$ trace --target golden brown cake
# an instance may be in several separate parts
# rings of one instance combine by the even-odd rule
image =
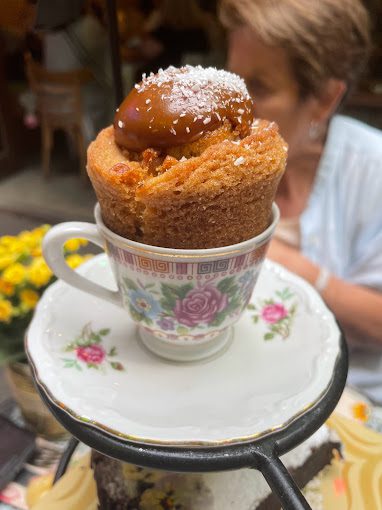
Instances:
[[[102,130],[88,149],[88,172],[101,206],[103,220],[112,231],[126,238],[148,244],[166,247],[191,249],[219,247],[244,241],[262,232],[271,222],[271,207],[278,184],[284,171],[286,159],[286,146],[275,124],[253,119],[253,105],[243,81],[237,75],[216,69],[187,66],[179,69],[172,67],[143,79],[129,94],[116,113],[114,125]]]

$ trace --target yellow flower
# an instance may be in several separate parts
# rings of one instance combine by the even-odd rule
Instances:
[[[8,283],[10,283],[16,285],[20,284],[24,279],[26,274],[26,270],[24,266],[22,264],[18,263],[14,263],[5,269],[3,273],[3,280]]]
[[[31,249],[31,255],[34,257],[40,257],[42,254],[42,249],[40,245],[35,247]]]
[[[64,244],[64,248],[68,251],[77,251],[81,246],[85,246],[89,243],[84,239],[80,239],[74,238],[69,240]]]
[[[0,271],[4,269],[14,263],[16,258],[15,255],[7,252],[6,254],[0,255]]]
[[[15,254],[19,254],[23,253],[26,249],[27,248],[26,246],[18,237],[14,236],[4,236],[0,238],[0,243],[1,251],[2,253]]]
[[[73,255],[69,255],[66,259],[67,264],[73,269],[77,268],[78,266],[82,264],[83,260],[83,257],[78,254],[71,254]]]
[[[25,289],[20,292],[20,300],[23,306],[28,309],[33,309],[36,305],[39,299],[39,294],[33,290],[29,289]]]
[[[23,243],[26,247],[31,248],[35,246],[35,245],[39,243],[39,238],[31,232],[28,231],[24,231],[19,234],[18,238],[21,243]]]
[[[38,288],[44,286],[48,284],[52,276],[52,272],[42,257],[37,257],[32,263],[27,272],[27,280]]]
[[[31,231],[37,238],[42,239],[42,238],[50,228],[50,225],[46,224],[45,224],[38,227]]]
[[[16,238],[15,236],[5,235],[7,236],[2,236],[0,239],[0,245],[7,247],[11,244],[16,240]]]
[[[0,322],[9,322],[13,312],[13,308],[11,302],[7,300],[4,299],[0,299]]]
[[[5,296],[10,296],[14,294],[14,285],[8,282],[7,282],[0,278],[0,294],[7,295]]]

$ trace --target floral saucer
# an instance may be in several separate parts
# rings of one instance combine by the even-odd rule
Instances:
[[[335,364],[340,351],[340,331],[332,315],[316,292],[301,279],[273,263],[265,261],[255,291],[243,316],[233,329],[231,342],[223,353],[207,360],[186,364],[163,360],[148,351],[139,339],[135,325],[122,309],[58,281],[47,290],[39,303],[27,336],[26,347],[38,383],[50,399],[74,418],[120,438],[146,444],[189,446],[232,444],[252,440],[285,426],[314,405],[325,392],[331,381]],[[96,282],[111,287],[115,285],[106,255],[100,255],[80,267],[79,272]]]

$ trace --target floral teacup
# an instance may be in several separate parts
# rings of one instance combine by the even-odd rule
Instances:
[[[251,296],[270,240],[279,218],[278,206],[273,205],[271,225],[258,236],[238,244],[210,249],[187,250],[166,248],[146,245],[126,239],[110,231],[103,223],[99,204],[95,209],[96,224],[75,222],[62,223],[52,228],[44,238],[43,253],[48,264],[57,276],[75,287],[109,301],[127,310],[134,321],[139,324],[140,338],[147,348],[161,357],[179,361],[192,361],[211,356],[224,348],[231,338],[231,326],[239,319]],[[105,288],[87,279],[69,268],[64,259],[62,247],[67,240],[80,237],[84,238],[104,248],[108,255],[118,288],[116,292]]]

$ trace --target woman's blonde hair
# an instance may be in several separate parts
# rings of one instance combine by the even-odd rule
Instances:
[[[300,87],[301,96],[305,97],[310,94],[319,95],[322,83],[327,79],[334,78],[345,81],[349,90],[358,78],[365,64],[370,48],[370,26],[368,13],[360,0],[222,0],[220,7],[221,20],[228,30],[243,25],[251,27],[264,44],[284,48],[290,57],[295,75]]]

